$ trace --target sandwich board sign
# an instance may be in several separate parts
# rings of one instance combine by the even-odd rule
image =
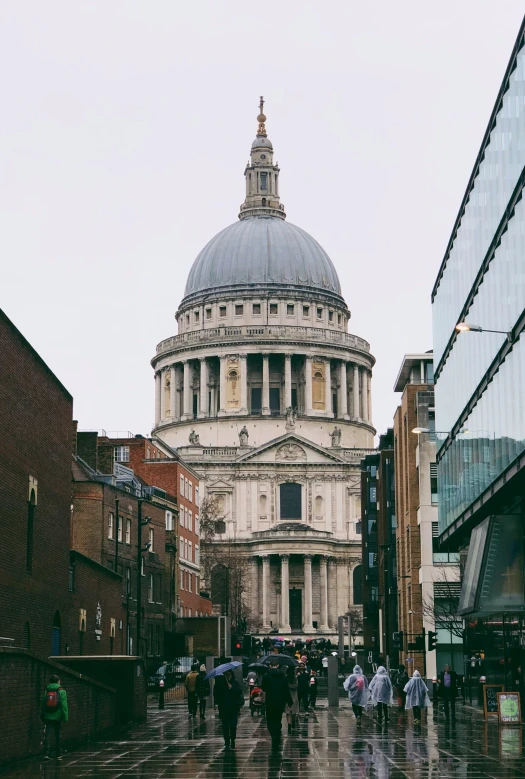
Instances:
[[[499,723],[507,725],[512,724],[521,724],[521,715],[520,696],[519,692],[498,692],[497,697],[498,713]]]

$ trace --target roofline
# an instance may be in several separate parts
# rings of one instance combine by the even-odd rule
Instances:
[[[22,342],[29,351],[44,370],[68,399],[73,403],[73,397],[40,355],[9,318],[0,307],[0,317]]]
[[[303,293],[309,297],[313,294],[327,297],[339,306],[343,307],[350,317],[350,311],[341,292],[336,292],[332,290],[306,284],[302,285],[292,283],[286,284],[280,282],[244,283],[222,285],[189,292],[185,292],[177,310],[176,317],[188,307],[200,303],[212,302],[224,298],[228,292],[233,296],[254,298],[254,290],[257,290],[259,297],[286,296],[286,292],[297,293]],[[287,297],[293,297],[292,293]]]
[[[406,384],[400,389],[397,388],[401,380],[401,376],[406,362],[409,361],[420,362],[423,360],[431,360],[433,363],[433,350],[429,350],[428,352],[422,353],[415,353],[405,354],[404,356],[394,384],[394,392],[402,392]],[[428,386],[434,386],[433,384]]]
[[[476,158],[473,169],[466,188],[446,250],[445,254],[437,275],[430,299],[433,303],[449,258],[454,242],[460,227],[461,221],[463,215],[479,171],[479,167],[484,157],[486,148],[489,143],[491,133],[495,126],[498,113],[501,109],[503,97],[508,89],[510,78],[516,66],[518,54],[525,44],[525,17],[524,15],[501,85],[481,143],[480,149]]]
[[[77,557],[103,572],[110,575],[110,577],[116,580],[122,580],[122,575],[107,567],[90,557],[75,549],[70,549],[70,558]]]

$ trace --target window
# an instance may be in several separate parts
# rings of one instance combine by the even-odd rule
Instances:
[[[195,503],[197,507],[200,506],[200,498],[199,487],[196,486],[195,489]]]
[[[182,591],[184,588],[184,573],[182,569],[180,572],[180,587]]]
[[[341,314],[338,314],[338,325],[341,325],[342,319]]]
[[[179,539],[179,555],[180,559],[184,559],[184,540],[182,536],[180,536]]]
[[[199,546],[196,545],[195,548],[195,562],[198,566],[200,563],[200,551]]]
[[[191,573],[189,573],[188,578],[188,588],[189,592],[193,592],[192,583],[192,581],[193,577]]]
[[[200,313],[197,309],[197,311],[194,311],[194,319],[195,323],[198,323],[200,319]]]
[[[127,518],[129,519],[126,519],[126,534],[125,541],[127,545],[131,544],[131,519]]]
[[[152,553],[154,552],[154,529],[150,527],[149,532],[149,541],[150,545],[149,552]]]
[[[192,615],[192,609],[190,608],[188,608],[188,617],[191,617]]]
[[[186,316],[186,324],[189,328],[190,322],[190,316],[188,313]]]
[[[263,190],[267,190],[267,175],[269,175],[265,172],[261,172],[260,175],[260,189]]]
[[[294,308],[295,308],[293,304],[287,304],[287,315],[293,315],[294,313]]]
[[[329,311],[328,318],[331,323],[333,321],[334,313],[333,311]]]
[[[188,560],[191,562],[193,562],[193,546],[191,541],[189,541],[188,544]]]
[[[269,313],[272,315],[277,315],[278,313],[278,304],[276,303],[270,303],[269,308]]]
[[[220,306],[219,309],[219,315],[221,318],[225,318],[227,314],[227,310],[226,306]]]
[[[111,539],[110,540],[114,538],[114,514],[110,511],[108,518],[108,539]]]
[[[165,519],[166,521],[166,531],[171,531],[174,529],[173,516],[172,512],[170,511],[166,511]]]
[[[153,603],[154,601],[154,576],[153,574],[149,574],[148,581],[148,602]]]
[[[186,539],[184,539],[184,559],[187,560],[189,559],[188,554],[188,540]]]
[[[198,536],[200,531],[199,522],[199,517],[197,514],[195,517],[195,526],[194,531],[197,536]]]
[[[236,304],[235,307],[235,315],[237,315],[238,316],[243,315],[243,305],[241,304]]]
[[[357,521],[355,530],[356,534],[361,535],[362,533],[362,523],[361,521]]]
[[[180,475],[180,493],[181,497],[184,497],[184,476],[182,475]]]
[[[192,512],[190,511],[188,511],[188,522],[187,526],[190,531],[193,531],[193,521]]]
[[[114,462],[129,462],[129,446],[118,446],[114,448]]]
[[[141,556],[141,576],[145,576],[145,565],[144,558],[145,557]]]
[[[125,589],[126,595],[131,595],[131,570],[128,566],[125,570]]]
[[[371,503],[373,503],[377,502],[377,489],[375,486],[371,486],[369,490],[369,499]]]
[[[193,501],[193,483],[190,481],[189,480],[188,487],[188,500]]]
[[[261,304],[259,303],[254,303],[253,305],[253,309],[252,311],[254,315],[260,315],[261,313]]]
[[[300,484],[286,482],[280,485],[280,520],[300,520],[302,517],[302,489]]]
[[[430,466],[431,495],[431,505],[438,505],[438,486],[437,467],[437,463],[431,463]]]
[[[323,309],[321,308],[317,308],[316,313],[318,319],[322,319],[323,315]]]
[[[212,310],[211,308],[207,308],[206,311],[206,319],[208,320],[212,318]]]
[[[189,492],[188,489],[188,480],[189,479],[185,478],[185,488],[184,495],[186,498],[187,500]]]
[[[117,525],[117,532],[118,542],[122,544],[123,536],[123,517],[119,515]]]
[[[303,306],[303,317],[309,317],[309,313],[310,307],[308,306]]]

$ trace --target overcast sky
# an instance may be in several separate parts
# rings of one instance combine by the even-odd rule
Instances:
[[[282,0],[278,2],[134,0],[6,0],[0,3],[1,140],[0,196],[1,306],[74,396],[74,413],[80,428],[150,432],[154,416],[154,381],[149,362],[159,341],[177,332],[174,317],[191,263],[205,242],[235,219],[244,196],[243,171],[256,130],[259,94],[266,96],[267,128],[281,168],[280,190],[289,220],[313,234],[334,261],[352,317],[349,331],[367,339],[377,360],[372,387],[374,422],[380,433],[390,425],[398,401],[392,387],[404,354],[432,348],[430,294],[525,8],[523,0],[396,0]]]

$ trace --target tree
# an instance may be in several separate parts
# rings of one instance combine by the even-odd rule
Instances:
[[[216,607],[220,608],[221,614],[230,617],[232,632],[240,635],[246,633],[249,613],[245,601],[248,577],[248,560],[241,552],[234,536],[226,536],[226,525],[225,518],[215,497],[208,496],[203,499],[200,508],[200,542],[202,577],[211,594],[212,601]]]
[[[422,607],[424,616],[435,622],[435,629],[447,630],[451,636],[463,638],[464,630],[463,617],[458,613],[461,588],[461,572],[459,564],[455,568],[455,575],[450,572],[450,566],[437,569],[438,573],[434,580],[434,584],[432,594],[424,597]]]

